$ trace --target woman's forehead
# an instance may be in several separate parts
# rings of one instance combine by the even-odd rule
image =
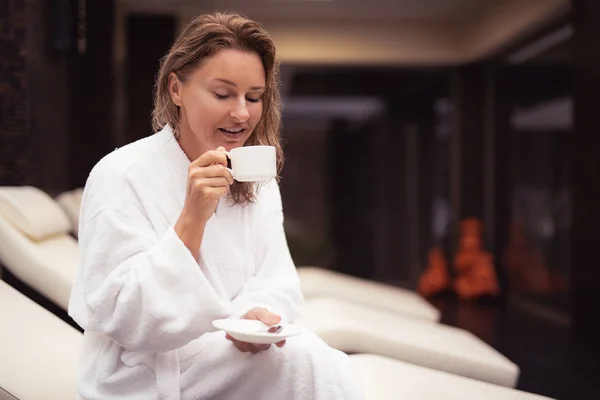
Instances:
[[[264,68],[259,56],[255,53],[232,49],[225,49],[217,52],[206,60],[192,73],[201,79],[210,83],[221,84],[249,89],[256,89],[265,86],[265,73]]]

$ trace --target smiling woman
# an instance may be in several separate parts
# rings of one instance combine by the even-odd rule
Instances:
[[[265,74],[260,59],[256,53],[232,49],[222,49],[181,80],[174,71],[169,74],[169,92],[172,102],[180,108],[180,119],[178,126],[181,147],[191,159],[195,159],[207,151],[222,146],[228,151],[245,143],[261,119],[263,106],[261,101],[264,90]]]
[[[87,181],[82,200],[79,235],[82,260],[70,299],[69,314],[85,331],[79,389],[82,399],[328,399],[362,399],[362,390],[346,356],[307,331],[292,337],[282,336],[274,343],[251,343],[215,330],[212,321],[239,319],[256,320],[287,333],[303,301],[298,276],[286,243],[280,192],[276,179],[264,183],[235,181],[227,165],[227,152],[243,146],[267,145],[281,165],[280,118],[277,63],[273,41],[259,24],[236,14],[212,14],[194,18],[163,59],[157,79],[153,120],[157,133],[111,152],[94,167]],[[269,167],[276,170],[274,156]]]

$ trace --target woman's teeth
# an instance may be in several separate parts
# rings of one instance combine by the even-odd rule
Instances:
[[[219,128],[219,129],[228,133],[236,134],[241,132],[245,129],[241,128],[235,129]]]

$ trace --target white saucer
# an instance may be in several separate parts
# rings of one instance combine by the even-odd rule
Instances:
[[[267,332],[269,326],[260,321],[255,320],[235,319],[222,319],[213,321],[213,326],[218,329],[226,332],[235,339],[241,341],[258,344],[270,344],[279,342],[289,337],[302,333],[303,328],[297,325],[289,324],[282,324],[282,330],[278,333],[271,333]]]

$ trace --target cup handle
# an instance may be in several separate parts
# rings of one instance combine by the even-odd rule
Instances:
[[[228,152],[224,152],[226,156],[229,160],[227,169],[231,174],[234,179],[235,179],[235,175],[233,169],[229,167],[231,164],[230,160],[232,159],[231,154]]]
[[[231,168],[227,168],[227,169],[231,174],[234,180],[236,179],[235,176],[234,172]]]

